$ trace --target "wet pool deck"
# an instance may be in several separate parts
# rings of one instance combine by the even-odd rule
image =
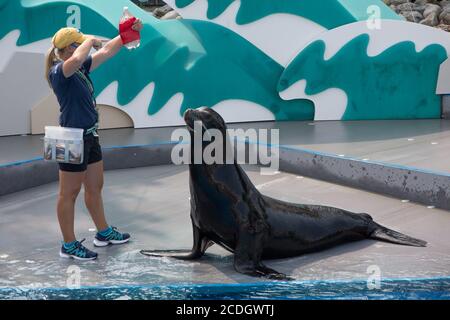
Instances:
[[[64,288],[67,283],[69,266],[75,265],[81,269],[81,286],[160,285],[187,283],[253,283],[263,281],[236,273],[233,268],[231,255],[216,245],[209,249],[205,257],[195,262],[182,262],[166,258],[149,258],[138,253],[142,249],[162,249],[191,248],[192,236],[189,215],[189,201],[188,172],[186,167],[158,166],[105,172],[104,204],[110,223],[132,234],[133,240],[129,244],[97,249],[99,260],[89,262],[76,262],[58,257],[60,234],[55,211],[57,192],[57,182],[0,197],[0,287],[16,288],[25,287]],[[321,252],[290,259],[267,261],[267,265],[300,280],[344,280],[367,279],[369,266],[377,266],[381,272],[382,279],[450,277],[450,212],[430,208],[371,193],[284,173],[268,176],[260,175],[258,167],[245,167],[250,178],[262,193],[290,202],[322,204],[344,208],[352,211],[369,213],[380,223],[406,234],[426,240],[430,244],[425,248],[407,247],[369,240],[347,244]],[[86,238],[86,245],[92,249],[93,226],[80,194],[76,208],[76,228],[79,239]]]
[[[99,260],[83,263],[59,258],[60,234],[55,211],[58,183],[54,182],[0,197],[0,298],[11,288],[66,288],[69,266],[80,267],[82,287],[175,285],[182,284],[233,284],[266,283],[265,279],[256,279],[236,273],[232,267],[233,256],[216,245],[211,248],[203,259],[193,262],[182,262],[165,258],[149,258],[138,253],[142,249],[189,249],[192,244],[189,205],[188,173],[186,167],[168,165],[109,171],[105,172],[104,202],[109,222],[132,235],[133,239],[129,244],[98,249]],[[382,279],[423,279],[428,283],[433,283],[431,279],[450,279],[450,217],[449,212],[373,193],[285,173],[268,176],[260,175],[258,167],[246,167],[249,176],[264,194],[287,201],[328,205],[370,214],[381,224],[429,242],[428,248],[413,248],[368,240],[347,244],[321,252],[290,259],[267,261],[267,265],[300,281],[321,280],[364,280],[369,277],[368,268],[374,266],[380,270]],[[280,128],[280,145],[359,160],[366,159],[383,163],[387,166],[404,166],[433,171],[439,176],[448,177],[450,172],[450,120],[416,120],[412,121],[304,122],[265,122],[228,125],[232,128]],[[101,130],[100,136],[103,148],[153,145],[170,141],[173,128]],[[0,137],[0,169],[10,164],[42,157],[42,136],[22,136]],[[79,239],[86,238],[86,246],[93,248],[92,241],[95,231],[80,193],[76,211],[76,228]],[[435,289],[443,288],[438,282]]]

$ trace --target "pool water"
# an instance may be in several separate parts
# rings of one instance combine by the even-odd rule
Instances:
[[[367,281],[360,280],[346,281],[306,281],[284,282],[266,282],[250,284],[184,284],[161,286],[144,286],[146,285],[99,287],[82,287],[77,289],[59,288],[0,288],[0,299],[29,299],[34,300],[39,299],[64,300],[68,299],[85,300],[212,300],[245,299],[256,299],[267,300],[271,299],[284,300],[318,300],[322,299],[331,300],[418,300],[450,300],[450,277],[448,278],[399,279],[382,280],[375,288],[368,285]]]

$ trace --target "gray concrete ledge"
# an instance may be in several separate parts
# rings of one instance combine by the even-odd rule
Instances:
[[[109,148],[105,148],[102,150],[104,161],[104,166],[105,170],[112,170],[142,167],[151,166],[172,164],[171,157],[171,152],[175,143],[168,143],[166,144],[160,144],[145,146],[119,147]]]
[[[450,174],[428,171],[412,168],[342,157],[282,146],[280,150],[280,170],[286,172],[360,189],[443,209],[450,210]],[[0,167],[0,196],[12,193],[58,180],[58,169],[56,163],[42,160],[35,160],[6,166]],[[111,170],[171,164],[171,151],[174,143],[143,146],[103,148],[103,156],[106,170]]]
[[[40,158],[38,159],[16,163],[0,167],[0,196],[35,187],[58,180],[58,167],[56,162],[49,162]],[[106,148],[102,149],[105,170],[111,170],[171,164],[171,152],[173,145],[171,142],[166,144],[159,144],[144,146],[118,147]]]
[[[33,160],[31,161],[7,166],[0,168],[0,196],[39,186],[48,183],[58,180],[58,168],[56,163],[44,161],[45,160]]]
[[[442,98],[442,119],[450,119],[450,95],[443,95]]]
[[[290,148],[280,148],[280,170],[285,172],[292,173],[368,191],[386,195],[443,209],[450,210],[450,175],[426,171],[418,169],[360,160],[321,154]]]

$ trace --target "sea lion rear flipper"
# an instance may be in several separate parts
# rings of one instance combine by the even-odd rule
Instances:
[[[169,257],[182,260],[190,260],[197,259],[203,256],[205,252],[208,248],[214,244],[211,240],[209,240],[193,223],[193,235],[194,241],[192,250],[141,250],[140,253],[144,255],[156,257]]]
[[[387,228],[374,222],[375,228],[369,235],[370,239],[375,239],[387,242],[403,245],[419,247],[427,247],[427,242],[423,240],[415,238],[409,236],[393,230]]]

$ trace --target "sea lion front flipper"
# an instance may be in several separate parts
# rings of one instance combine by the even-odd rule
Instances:
[[[256,277],[264,277],[275,280],[293,280],[293,279],[282,273],[267,267],[261,262],[261,258],[263,249],[262,244],[264,235],[263,233],[257,234],[251,234],[246,231],[240,231],[239,238],[235,251],[234,260],[234,267],[237,272]]]
[[[295,280],[295,279],[288,276],[273,269],[267,267],[263,264],[261,263],[256,267],[256,271],[260,276],[265,277],[269,279],[276,280],[288,281]]]
[[[194,241],[192,250],[141,250],[140,253],[147,256],[160,257],[168,257],[183,260],[193,260],[202,257],[207,249],[214,244],[214,243],[201,233],[201,232],[193,223],[193,235]]]
[[[269,279],[278,280],[282,280],[286,281],[291,280],[295,280],[288,276],[273,269],[267,267],[260,261],[256,263],[251,259],[243,259],[242,255],[236,251],[235,253],[234,266],[235,270],[240,273],[255,277],[264,277]]]

